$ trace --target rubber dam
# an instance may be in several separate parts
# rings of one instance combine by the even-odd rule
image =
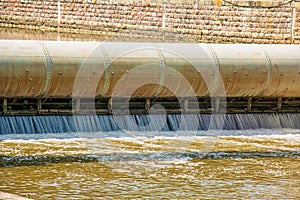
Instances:
[[[0,115],[1,126],[0,133],[29,133],[91,131],[113,131],[121,129],[132,130],[166,130],[207,129],[211,128],[224,129],[279,128],[300,128],[300,45],[240,44],[143,43],[139,42],[86,42],[1,40],[0,45]]]

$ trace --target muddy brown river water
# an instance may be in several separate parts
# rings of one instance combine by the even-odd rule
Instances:
[[[26,140],[19,139],[22,135],[12,135],[6,140],[0,141],[0,148],[2,153],[0,172],[0,190],[30,198],[43,199],[154,199],[160,198],[165,199],[300,199],[300,137],[299,130],[281,129],[283,130],[263,130],[219,131],[221,136],[215,137],[198,136],[187,132],[182,135],[172,136],[148,136],[146,132],[144,137],[113,137],[117,134],[112,132],[112,137],[99,137],[103,133],[95,133],[98,138],[91,138],[92,133],[81,134],[84,138],[63,139],[63,134],[44,136],[29,135]],[[213,141],[208,153],[203,146],[209,141]],[[60,139],[52,139],[56,137]]]

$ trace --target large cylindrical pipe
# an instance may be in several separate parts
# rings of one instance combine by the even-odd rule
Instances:
[[[139,85],[132,95],[134,97],[173,97],[177,95],[187,97],[193,94],[200,97],[212,95],[216,96],[225,94],[218,92],[218,85],[223,83],[227,97],[300,97],[300,45],[265,45],[243,44],[192,44],[170,43],[139,43],[97,42],[67,42],[45,41],[20,41],[0,40],[0,97],[5,98],[30,97],[41,97],[45,98],[56,97],[70,97],[76,93],[80,96],[86,96],[111,97],[121,84],[123,90],[116,95],[126,94],[136,83],[143,83],[137,79],[149,80],[149,84]],[[86,92],[90,87],[94,87],[93,93]],[[183,88],[184,82],[188,83],[190,88]],[[78,84],[79,91],[73,88]],[[86,85],[80,90],[81,85]],[[172,85],[172,90],[167,88]]]

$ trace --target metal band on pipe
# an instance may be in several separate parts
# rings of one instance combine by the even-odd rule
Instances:
[[[262,49],[262,53],[263,53],[266,59],[266,80],[261,92],[261,96],[267,88],[269,88],[271,81],[271,75],[272,67],[272,63],[271,59],[269,55],[265,49]]]
[[[39,96],[44,96],[47,91],[50,84],[51,77],[52,73],[52,64],[53,64],[51,56],[47,48],[43,42],[39,41],[36,42],[42,47],[42,48],[45,59],[46,75],[45,81],[42,90],[40,92]]]
[[[105,92],[109,89],[110,83],[110,79],[111,75],[110,71],[107,70],[109,67],[111,63],[110,57],[109,56],[105,48],[101,45],[99,45],[99,47],[101,50],[103,59],[104,69],[105,69],[104,74],[104,84],[99,93],[97,94],[101,96],[105,95]]]

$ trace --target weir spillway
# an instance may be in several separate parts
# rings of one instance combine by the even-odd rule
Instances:
[[[154,105],[158,104],[163,107],[167,113],[225,113],[253,113],[300,112],[300,45],[269,45],[247,44],[204,44],[105,42],[30,41],[0,40],[0,115],[41,115],[85,113],[109,114],[113,111],[126,114],[144,114],[149,112]]]

